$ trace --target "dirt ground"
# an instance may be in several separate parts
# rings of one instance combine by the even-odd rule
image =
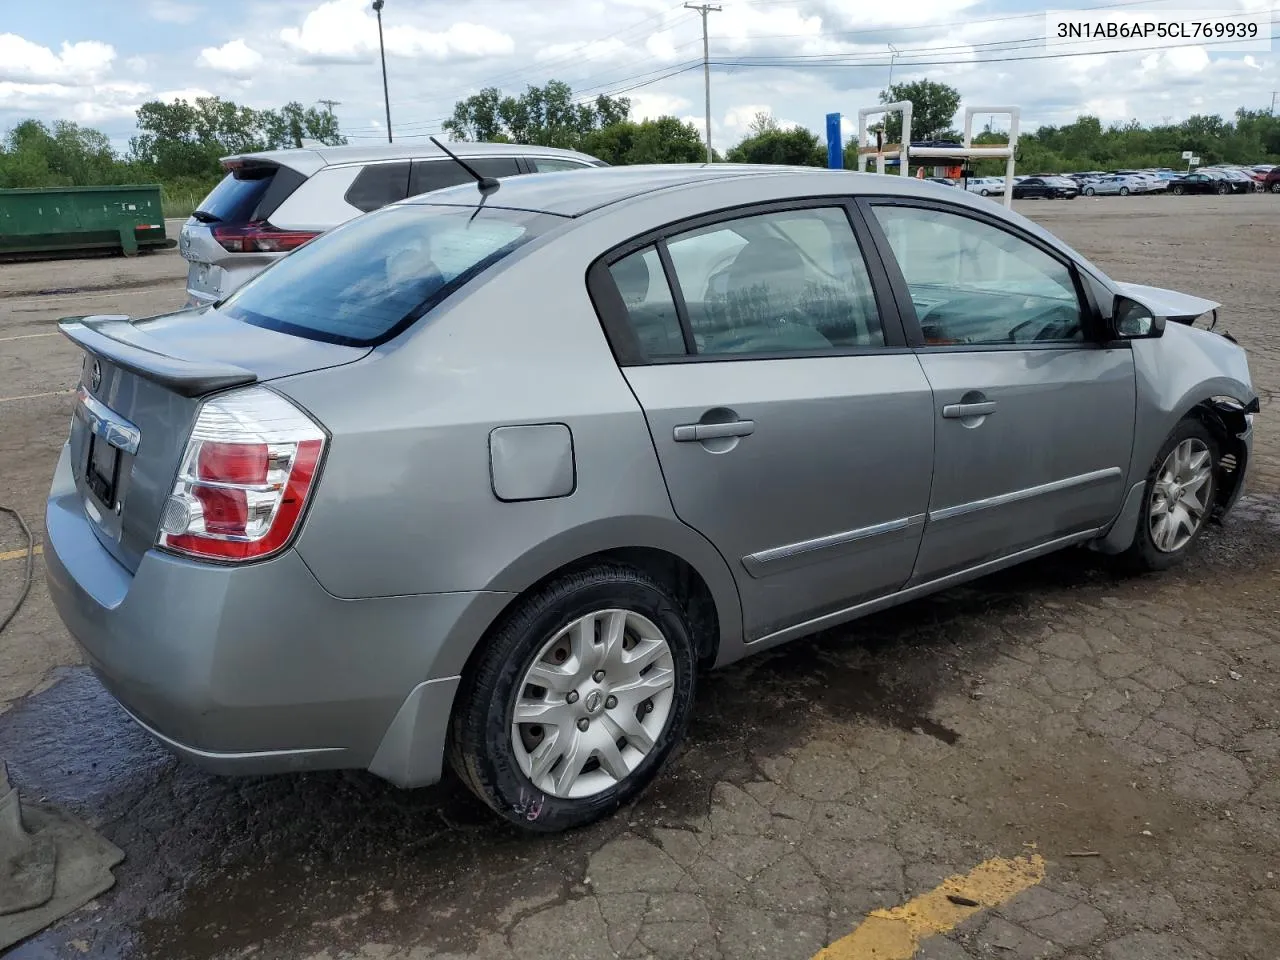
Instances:
[[[179,765],[128,722],[82,666],[50,604],[41,575],[17,620],[0,636],[0,753],[25,796],[67,806],[127,851],[111,893],[11,952],[15,960],[90,956],[100,958],[558,958],[635,957],[806,960],[835,940],[827,960],[900,957],[843,940],[873,909],[898,906],[993,858],[1044,857],[1043,881],[920,942],[916,957],[1093,960],[1277,960],[1280,944],[1280,434],[1271,404],[1280,385],[1280,342],[1274,304],[1280,253],[1280,196],[1034,201],[1018,205],[1116,278],[1171,287],[1223,301],[1222,323],[1247,349],[1262,402],[1248,494],[1226,526],[1208,531],[1194,563],[1165,575],[1121,579],[1096,555],[1074,550],[777,650],[709,676],[702,686],[688,746],[647,794],[604,824],[558,838],[524,839],[499,826],[456,782],[405,793],[362,773],[226,781]],[[141,257],[0,266],[0,503],[20,509],[39,543],[46,486],[67,427],[79,356],[52,328],[57,317],[95,312],[154,314],[181,305],[183,261],[170,251]],[[0,516],[0,614],[17,595],[24,541],[7,517]]]

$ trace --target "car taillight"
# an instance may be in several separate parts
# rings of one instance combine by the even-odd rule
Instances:
[[[285,252],[295,249],[319,234],[315,232],[281,230],[261,221],[256,221],[240,225],[216,225],[212,227],[211,232],[215,240],[225,249],[231,252]]]
[[[279,395],[263,387],[252,387],[213,398],[202,405],[191,433],[172,492],[165,504],[157,544],[165,549],[192,557],[236,561],[264,558],[281,550],[295,533],[313,487],[326,440],[325,432],[301,410]]]

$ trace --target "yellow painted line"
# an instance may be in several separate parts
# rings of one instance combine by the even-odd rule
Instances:
[[[873,911],[853,932],[829,945],[814,956],[813,960],[911,960],[919,948],[922,940],[948,931],[980,911],[1000,905],[1025,890],[1040,883],[1045,875],[1045,861],[1040,855],[1033,855],[1028,858],[994,859],[982,863],[966,874],[950,876],[933,890],[897,907]],[[976,906],[957,904],[948,899],[948,895],[975,902]]]
[[[25,549],[11,551],[0,553],[0,561],[5,561],[19,559],[25,559],[27,555],[27,550]],[[37,556],[43,554],[43,549],[42,545],[36,545],[33,552]]]
[[[12,402],[73,394],[76,391],[70,390],[52,391],[51,392],[0,398],[0,403]]]

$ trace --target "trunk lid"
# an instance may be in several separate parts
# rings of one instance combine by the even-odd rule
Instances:
[[[353,362],[370,350],[315,341],[247,324],[209,308],[135,322],[124,316],[96,316],[63,320],[60,330],[84,351],[69,441],[73,471],[85,512],[104,547],[131,572],[155,543],[161,515],[202,399],[222,390]]]

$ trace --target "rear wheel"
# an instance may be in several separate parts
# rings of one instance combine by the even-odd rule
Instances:
[[[1179,184],[1175,185],[1171,188],[1171,192],[1175,195],[1183,195],[1185,192],[1185,187]]]
[[[1094,188],[1089,187],[1084,190],[1085,196],[1094,196],[1096,192]]]
[[[1198,420],[1188,419],[1181,422],[1158,452],[1149,471],[1138,528],[1134,542],[1124,556],[1130,566],[1140,570],[1162,570],[1181,562],[1199,537],[1211,516],[1216,490],[1216,475],[1219,454],[1216,441],[1206,426]]]
[[[1219,184],[1216,189],[1216,193],[1219,195],[1225,195],[1230,192],[1230,187],[1225,184]]]
[[[1122,186],[1119,190],[1119,196],[1128,196],[1130,192],[1128,188]]]
[[[492,637],[465,677],[450,731],[450,761],[467,785],[498,814],[529,831],[550,832],[581,826],[603,817],[639,793],[654,776],[686,730],[694,693],[696,658],[686,614],[667,588],[641,571],[614,564],[600,564],[557,580],[528,596]]]
[[[990,196],[990,192],[984,188],[980,190],[980,196],[986,197]],[[1280,187],[1280,184],[1276,185]]]
[[[1270,186],[1270,192],[1277,194],[1280,194],[1280,181],[1275,181]]]

